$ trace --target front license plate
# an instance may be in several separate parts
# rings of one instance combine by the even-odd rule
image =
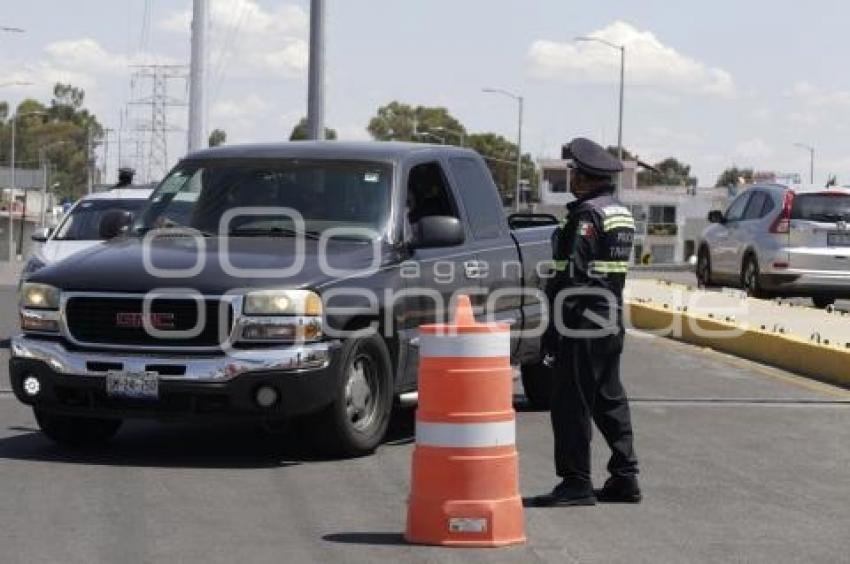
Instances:
[[[828,245],[832,247],[850,247],[850,232],[845,233],[841,232],[842,233],[828,233]]]
[[[106,387],[107,395],[113,397],[133,399],[146,399],[151,400],[158,399],[159,395],[159,382],[157,373],[153,372],[108,372],[106,379]]]

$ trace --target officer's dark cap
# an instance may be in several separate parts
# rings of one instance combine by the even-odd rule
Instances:
[[[621,161],[612,155],[604,148],[598,144],[586,138],[577,138],[562,147],[562,159],[567,160],[572,160],[575,167],[589,176],[607,178],[623,171],[624,167]]]

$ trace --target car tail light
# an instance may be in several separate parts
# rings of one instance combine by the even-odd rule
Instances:
[[[789,267],[789,263],[784,261],[776,261],[773,263],[773,267],[779,269],[785,269]]]
[[[784,195],[781,213],[780,214],[773,223],[770,228],[770,232],[776,234],[786,234],[790,232],[790,227],[792,211],[795,196],[794,192],[788,190]]]

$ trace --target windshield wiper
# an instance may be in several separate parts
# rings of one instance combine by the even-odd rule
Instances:
[[[303,236],[307,238],[317,240],[321,237],[320,233],[312,231],[301,231],[289,228],[274,227],[272,228],[237,228],[232,230],[227,234],[230,236],[255,237],[290,237]]]

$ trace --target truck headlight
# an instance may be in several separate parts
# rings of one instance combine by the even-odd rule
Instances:
[[[27,308],[45,310],[58,310],[60,301],[60,291],[58,288],[44,284],[26,282],[22,284],[20,294],[20,301],[22,308]]]
[[[309,290],[260,290],[247,293],[244,298],[242,316],[239,322],[239,340],[251,342],[298,342],[313,341],[322,338],[322,301],[318,294]]]
[[[322,316],[322,302],[318,294],[309,290],[263,290],[246,293],[242,312],[247,315],[304,316]]]
[[[281,317],[263,316],[265,317],[246,317],[241,320],[240,340],[254,342],[306,342],[318,340],[322,337],[322,321],[320,317],[297,317],[293,316]]]

